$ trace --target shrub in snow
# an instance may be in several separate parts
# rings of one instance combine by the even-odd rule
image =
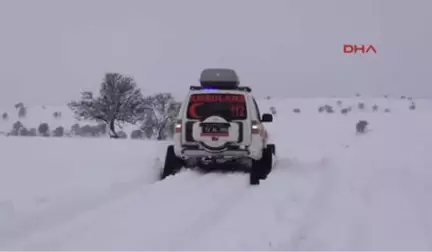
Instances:
[[[21,129],[19,133],[19,136],[28,136],[30,137],[37,136],[37,133],[35,128],[33,128],[29,130],[24,127],[24,128]]]
[[[341,109],[341,114],[344,114],[345,115],[349,113],[349,109],[348,108],[345,108]]]
[[[17,103],[13,106],[17,109],[18,109],[25,106],[24,105],[22,102],[18,102],[20,103]]]
[[[89,125],[85,125],[80,128],[77,135],[79,135],[85,137],[95,137],[99,136],[99,133],[97,128],[93,126]]]
[[[273,106],[270,107],[270,112],[272,115],[276,115],[276,108]]]
[[[26,117],[27,113],[27,108],[25,107],[20,107],[18,113],[19,118],[23,118]]]
[[[120,131],[116,134],[118,134],[118,138],[121,139],[127,139],[127,135],[124,131]]]
[[[53,117],[57,119],[60,118],[61,118],[62,115],[61,112],[57,112],[59,111],[53,113]]]
[[[406,96],[401,96],[401,99],[406,99]]]
[[[325,105],[324,108],[327,113],[334,113],[333,107],[329,105]]]
[[[130,138],[133,139],[141,139],[145,136],[144,135],[142,131],[138,129],[139,130],[135,130],[131,132]]]
[[[339,100],[338,99],[337,104],[339,107],[343,105],[341,104],[343,104],[341,100]]]
[[[408,108],[411,110],[415,110],[416,108],[416,107],[415,103],[411,103],[410,107]]]
[[[98,133],[100,135],[106,135],[107,133],[107,125],[105,123],[101,123],[96,126],[93,126],[97,129],[95,129]]]
[[[32,128],[26,132],[27,134],[27,136],[37,136],[37,132],[36,128]]]
[[[2,118],[3,120],[7,120],[9,116],[8,117],[8,112],[7,114],[6,112],[2,114]]]
[[[360,93],[356,93],[356,97],[360,97],[361,96]]]
[[[39,135],[47,137],[48,135],[49,137],[49,127],[47,123],[41,123],[38,128]]]
[[[376,104],[372,106],[373,111],[378,111],[378,104],[377,106]]]
[[[18,102],[20,103],[15,104],[15,108],[18,109],[18,116],[21,118],[25,117],[27,114],[27,109],[23,103],[22,102]]]
[[[356,127],[356,132],[359,133],[365,133],[366,131],[366,127],[367,129],[368,122],[364,120],[361,120],[357,122]]]
[[[153,128],[148,127],[146,128],[141,128],[142,132],[143,130],[144,137],[148,139],[152,139],[152,138],[154,134],[154,132]]]
[[[386,113],[390,113],[391,112],[389,108],[387,108],[383,111]]]
[[[320,106],[318,110],[319,113],[325,112],[330,113],[334,113],[333,107],[329,105],[323,105],[325,106]]]
[[[70,136],[74,136],[91,137],[96,137],[101,136],[106,134],[106,125],[104,124],[100,124],[93,126],[89,125],[85,125],[81,127],[77,122],[76,124],[72,125],[70,131],[71,132],[67,134]]]
[[[70,131],[71,135],[79,135],[80,131],[80,125],[77,123],[76,123],[72,125]]]
[[[299,113],[302,111],[298,108],[296,108],[292,111],[295,113]]]
[[[361,102],[359,103],[358,104],[358,109],[363,110],[365,108],[365,104]]]
[[[53,132],[52,133],[54,137],[63,137],[64,135],[64,128],[62,126],[58,126],[60,127],[55,128]]]

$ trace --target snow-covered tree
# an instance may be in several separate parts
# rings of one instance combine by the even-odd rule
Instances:
[[[156,136],[157,140],[163,140],[168,138],[172,136],[174,132],[175,119],[179,112],[180,106],[181,104],[175,100],[171,93],[158,93],[158,94],[150,96],[145,99],[146,109],[143,116],[143,123],[141,128],[146,136]]]
[[[9,134],[12,136],[21,136],[26,135],[27,131],[27,130],[23,124],[19,121],[18,121],[13,124],[12,130]]]
[[[18,102],[20,103],[15,104],[15,108],[18,110],[18,114],[19,118],[21,118],[26,117],[27,113],[27,109],[23,103],[22,102]]]
[[[38,131],[40,135],[45,136],[49,136],[49,125],[46,123],[41,123],[38,128]]]
[[[53,136],[56,137],[63,137],[64,135],[64,128],[62,126],[58,126],[60,127],[55,128],[53,132]]]
[[[109,126],[110,132],[110,137],[114,138],[118,138],[115,126],[120,126],[124,123],[130,123],[134,124],[141,119],[144,109],[143,97],[141,91],[137,86],[133,78],[116,73],[107,73],[104,78],[99,91],[99,97],[94,97],[92,92],[83,92],[81,100],[77,101],[73,101],[68,104],[70,108],[78,119],[91,120],[102,122]]]
[[[143,131],[139,129],[135,130],[133,130],[130,135],[130,138],[133,139],[142,139],[144,135]]]

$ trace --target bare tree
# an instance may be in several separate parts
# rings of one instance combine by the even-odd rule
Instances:
[[[73,101],[68,104],[70,108],[78,119],[91,120],[102,122],[109,126],[111,138],[119,138],[115,126],[120,126],[124,123],[130,123],[135,124],[142,117],[145,107],[143,97],[141,91],[137,86],[133,78],[116,73],[107,73],[105,76],[100,88],[99,97],[94,97],[92,92],[83,92],[80,101]]]
[[[156,135],[157,140],[163,140],[173,135],[173,131],[174,127],[175,119],[179,112],[180,107],[180,103],[175,100],[171,93],[158,93],[158,94],[147,97],[145,101],[146,108],[143,119],[143,124],[141,128],[148,136],[151,131],[152,135]]]

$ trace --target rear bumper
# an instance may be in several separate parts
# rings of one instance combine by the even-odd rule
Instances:
[[[204,150],[182,150],[181,153],[186,157],[234,157],[232,158],[241,157],[245,157],[249,156],[250,152],[246,150],[230,150],[219,152],[211,152]]]
[[[177,152],[180,156],[184,158],[197,157],[223,157],[230,158],[247,157],[251,154],[248,148],[248,147],[241,148],[240,146],[229,146],[226,148],[222,150],[218,151],[213,151],[202,148],[201,149],[199,145],[195,146],[181,146],[181,147]]]

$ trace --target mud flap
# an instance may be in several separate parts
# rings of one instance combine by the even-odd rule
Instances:
[[[174,146],[170,144],[167,149],[164,166],[162,172],[160,176],[161,181],[162,180],[171,175],[174,175],[180,171],[184,164],[183,160],[182,160],[176,156],[174,150]]]
[[[270,148],[266,147],[267,148],[263,149],[263,154],[261,159],[253,162],[252,167],[250,174],[250,185],[258,185],[260,184],[260,180],[262,180],[266,179],[269,173],[271,172],[273,163],[273,154]]]

